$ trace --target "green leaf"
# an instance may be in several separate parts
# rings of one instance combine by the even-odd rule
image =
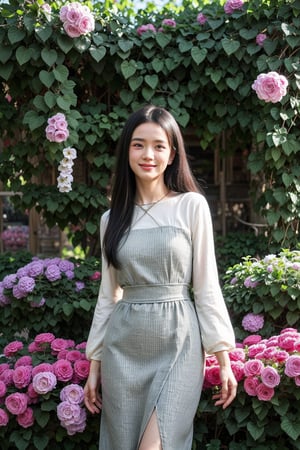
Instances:
[[[250,29],[242,28],[241,30],[240,28],[239,34],[241,37],[247,40],[251,40],[255,38],[257,34],[257,30],[254,28]]]
[[[169,34],[167,34],[159,32],[160,33],[156,33],[155,37],[156,41],[161,48],[164,49],[170,42],[172,38]]]
[[[118,42],[118,44],[121,50],[125,53],[132,49],[134,44],[133,41],[121,39]]]
[[[44,48],[41,53],[41,56],[44,62],[50,67],[57,61],[57,57],[58,57],[56,50],[52,49]]]
[[[156,57],[152,61],[152,66],[154,70],[154,71],[158,73],[162,71],[164,67],[164,61]]]
[[[235,91],[242,82],[243,80],[243,75],[241,74],[239,74],[235,77],[230,77],[226,78],[226,83],[231,89]]]
[[[14,44],[21,41],[25,38],[26,34],[26,32],[20,28],[18,28],[14,26],[10,26],[9,28],[8,26],[8,39],[11,44]]]
[[[120,97],[122,101],[125,105],[129,105],[133,100],[134,96],[133,92],[125,89],[122,89],[120,92]]]
[[[63,111],[68,111],[70,108],[73,102],[72,99],[68,98],[65,96],[59,96],[56,98],[56,102],[60,109],[65,110]]]
[[[214,30],[215,30],[220,27],[224,23],[224,19],[222,18],[220,19],[208,19],[208,21],[207,22],[210,27]]]
[[[16,53],[16,58],[19,65],[22,65],[26,63],[31,59],[32,55],[32,50],[31,48],[27,48],[23,46],[21,46],[17,48]]]
[[[201,49],[198,47],[196,47],[194,46],[191,51],[191,54],[192,58],[197,65],[198,65],[203,61],[204,61],[208,52],[207,49],[203,48]]]
[[[39,116],[37,113],[37,112],[29,110],[24,116],[23,123],[28,125],[31,131],[33,131],[38,128],[45,123],[45,119],[44,116]]]
[[[1,76],[4,80],[8,81],[9,78],[12,73],[13,69],[13,64],[12,62],[8,62],[8,63],[0,65],[0,78]]]
[[[56,104],[56,100],[57,96],[52,92],[51,91],[47,91],[44,96],[44,100],[46,105],[47,105],[49,109],[52,109]]]
[[[187,51],[191,50],[191,49],[193,46],[192,42],[188,41],[182,41],[180,42],[178,47],[180,52],[183,53],[187,52]]]
[[[52,33],[52,28],[51,26],[47,24],[47,25],[40,26],[35,29],[35,32],[42,42],[46,42],[48,40]]]
[[[280,205],[282,206],[283,205],[287,202],[287,196],[285,192],[281,190],[275,190],[273,194],[274,197],[279,204]]]
[[[56,80],[62,83],[64,83],[67,79],[69,75],[69,71],[67,67],[63,65],[58,65],[53,71],[54,76]]]
[[[50,199],[47,202],[47,207],[48,211],[52,212],[53,214],[56,210],[57,212],[58,206],[59,208],[59,203],[54,200]]]
[[[240,47],[240,42],[232,39],[224,38],[221,41],[223,49],[224,49],[225,53],[229,56],[237,51]]]
[[[88,302],[89,301],[82,299],[84,300],[80,300],[80,306],[83,310],[88,311],[90,311],[92,306],[93,306],[92,303]]]
[[[281,151],[280,148],[279,148],[275,147],[277,148],[272,148],[271,153],[272,158],[275,162],[278,161],[281,155]]]
[[[93,235],[94,234],[95,234],[98,228],[96,224],[93,223],[88,221],[85,226],[85,227],[89,234]]]
[[[247,429],[254,440],[257,440],[263,435],[264,431],[264,427],[260,427],[255,424],[252,422],[248,422],[247,425]]]
[[[282,176],[282,180],[285,186],[285,187],[289,187],[293,182],[294,181],[294,177],[293,176],[286,173],[283,173]]]
[[[50,414],[41,410],[42,411],[37,411],[39,412],[35,414],[35,419],[38,424],[41,428],[45,428],[46,427],[48,423],[50,418]]]
[[[278,221],[280,217],[280,212],[278,211],[269,210],[267,213],[267,218],[268,224],[272,226],[276,224]]]
[[[155,74],[153,75],[146,75],[145,77],[145,81],[153,90],[157,87],[159,80],[158,76]]]
[[[73,40],[67,36],[63,35],[59,35],[57,39],[58,46],[59,46],[62,51],[66,54],[73,48]]]
[[[121,65],[121,71],[123,75],[126,80],[135,74],[136,70],[137,70],[136,63],[134,60],[129,60],[131,61],[123,61]]]
[[[298,421],[291,421],[289,417],[286,416],[282,418],[281,423],[281,427],[284,432],[296,442],[300,435],[300,422],[298,418]]]
[[[87,134],[89,135],[85,135],[85,138],[87,142],[91,145],[94,145],[97,139],[97,136],[94,134]]]
[[[142,85],[143,81],[143,77],[141,76],[136,77],[136,76],[134,77],[130,77],[128,81],[128,83],[132,91],[134,91],[136,90]]]
[[[222,70],[217,69],[213,71],[210,75],[211,80],[216,84],[219,82],[222,77],[223,73]]]
[[[103,46],[98,47],[92,46],[89,49],[89,51],[92,57],[96,62],[100,62],[104,57],[106,54],[106,48]]]
[[[45,434],[44,434],[40,436],[36,435],[34,436],[33,441],[34,444],[36,449],[42,450],[46,449],[49,442],[49,437]]]
[[[44,70],[41,70],[39,74],[39,78],[43,85],[45,86],[49,89],[52,85],[55,80],[55,78],[53,72],[48,72]]]
[[[12,54],[12,48],[10,46],[0,45],[0,62],[4,64],[9,60]]]
[[[74,308],[72,304],[68,303],[63,303],[62,307],[64,314],[68,317],[72,315]]]
[[[287,141],[282,143],[282,147],[284,151],[285,154],[289,156],[290,155],[293,153],[297,153],[299,150],[299,142],[289,137]]]
[[[33,103],[33,104],[38,111],[43,111],[41,112],[47,113],[48,111],[47,105],[45,104],[44,97],[40,95],[38,95],[34,98]]]

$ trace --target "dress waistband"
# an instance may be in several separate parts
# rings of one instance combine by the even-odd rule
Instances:
[[[162,285],[158,284],[153,285],[146,285],[124,286],[123,289],[123,296],[122,301],[130,303],[147,303],[175,301],[186,300],[190,300],[189,286],[186,284],[164,284]]]

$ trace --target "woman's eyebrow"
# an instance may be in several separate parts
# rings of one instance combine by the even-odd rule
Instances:
[[[147,139],[136,137],[134,137],[130,140],[133,141],[139,141],[143,142]],[[167,141],[160,139],[154,139],[153,142],[160,143],[166,143]]]

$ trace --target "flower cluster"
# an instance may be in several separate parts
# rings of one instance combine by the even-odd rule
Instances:
[[[264,318],[262,314],[257,314],[249,313],[244,316],[244,317],[242,321],[242,325],[244,329],[245,330],[251,332],[251,333],[259,331],[264,325]]]
[[[63,150],[63,154],[64,158],[60,162],[59,167],[58,165],[59,175],[57,178],[58,188],[60,192],[70,192],[72,189],[71,185],[72,185],[73,178],[72,171],[73,171],[74,159],[76,159],[77,155],[76,149],[68,147]]]
[[[45,131],[46,131],[46,136],[49,141],[58,143],[66,141],[69,136],[68,123],[67,123],[65,115],[62,113],[58,113],[48,119],[47,122],[48,124]]]
[[[33,411],[41,409],[43,401],[53,400],[55,404],[54,411],[58,418],[62,427],[66,429],[69,435],[84,431],[86,424],[86,412],[83,406],[83,386],[88,375],[90,363],[85,356],[85,342],[77,344],[72,340],[58,338],[50,332],[37,334],[33,341],[25,346],[22,341],[12,341],[5,346],[0,361],[0,427],[7,426],[10,420],[16,420],[19,426],[23,428],[28,428],[34,425],[36,415]]]
[[[255,90],[257,95],[260,100],[264,100],[266,102],[270,102],[275,103],[280,101],[287,93],[288,81],[285,76],[281,75],[274,71],[271,72],[259,74],[257,78],[252,85],[252,89]]]
[[[14,251],[22,249],[27,248],[29,236],[29,230],[28,226],[24,225],[14,226],[9,227],[1,233],[1,237],[4,246],[4,250],[9,251]]]
[[[80,4],[79,2],[73,2],[65,5],[60,9],[60,19],[63,23],[64,29],[68,36],[72,38],[78,37],[84,35],[93,31],[95,27],[95,22],[94,17],[90,10],[88,6]]]
[[[236,10],[240,10],[242,9],[244,4],[243,0],[227,0],[225,4],[224,5],[224,9],[225,13],[230,15],[234,13]]]
[[[286,385],[293,383],[295,387],[300,387],[300,334],[295,328],[287,328],[282,330],[280,334],[264,339],[259,335],[250,335],[246,337],[240,345],[229,354],[232,369],[237,381],[243,384],[243,389],[249,396],[256,397],[262,401],[270,401],[281,386],[284,391]],[[207,356],[206,363],[204,388],[214,388],[221,385],[218,362],[215,356]]]

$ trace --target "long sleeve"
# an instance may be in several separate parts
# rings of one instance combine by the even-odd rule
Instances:
[[[117,281],[116,271],[113,267],[109,266],[102,251],[102,275],[98,298],[94,313],[86,347],[86,355],[89,360],[101,360],[103,341],[108,321],[116,303],[116,302],[120,300],[122,296],[122,290]],[[100,230],[101,246],[102,244],[108,216],[108,211],[101,217]]]
[[[224,350],[230,350],[235,347],[235,338],[232,326],[226,305],[224,300],[219,282],[215,253],[212,222],[209,208],[207,202],[203,196],[199,196],[199,201],[195,202],[193,211],[189,211],[192,215],[193,264],[193,286],[196,309],[199,321],[203,344],[205,351],[209,354]]]

